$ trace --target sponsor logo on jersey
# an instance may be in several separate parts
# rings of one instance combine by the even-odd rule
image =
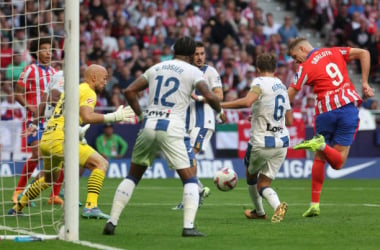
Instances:
[[[95,100],[91,98],[88,98],[86,101],[87,104],[90,104],[94,102]]]

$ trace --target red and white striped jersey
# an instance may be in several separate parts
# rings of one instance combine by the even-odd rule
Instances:
[[[346,64],[346,61],[348,61],[349,47],[334,47],[330,48],[325,48],[315,49],[310,52],[305,62],[301,63],[298,68],[295,78],[291,86],[297,90],[299,90],[305,85],[310,85],[317,97],[316,110],[316,115],[336,109],[337,109],[350,103],[361,104],[361,99],[349,77]]]
[[[51,77],[57,72],[52,66],[45,67],[41,65],[37,64],[32,64],[27,66],[21,74],[17,83],[25,88],[25,98],[28,104],[36,106],[40,104],[44,91],[47,87]],[[30,120],[33,115],[29,110],[27,113],[27,119]]]

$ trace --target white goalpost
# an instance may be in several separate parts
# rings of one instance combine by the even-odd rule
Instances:
[[[0,123],[0,240],[31,241],[53,239],[62,239],[70,241],[79,241],[79,202],[78,139],[79,110],[78,103],[79,63],[79,0],[48,0],[44,1],[26,0],[12,0],[0,2],[0,35],[2,48],[8,48],[8,54],[0,53],[0,78],[1,86],[0,97],[2,103],[0,109],[2,117]],[[8,211],[13,207],[12,195],[21,177],[23,166],[32,153],[26,147],[25,124],[25,109],[14,100],[14,87],[23,68],[30,64],[32,60],[29,51],[31,40],[46,37],[52,38],[52,66],[58,69],[64,65],[65,79],[65,92],[70,93],[65,95],[65,134],[71,136],[65,136],[64,151],[65,164],[64,199],[64,206],[48,204],[51,187],[46,190],[24,209],[24,216],[18,216],[8,215]],[[42,159],[27,183],[30,184],[38,172],[42,170]],[[62,48],[63,40],[65,53],[64,64],[62,57]],[[7,58],[11,62],[4,65]]]

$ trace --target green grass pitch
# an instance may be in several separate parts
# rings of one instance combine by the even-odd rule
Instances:
[[[304,218],[300,215],[307,209],[310,198],[310,180],[291,180],[279,179],[274,181],[272,185],[277,192],[281,200],[287,202],[289,206],[288,212],[283,222],[276,224],[261,220],[257,221],[246,219],[243,213],[244,209],[252,207],[245,180],[241,179],[235,189],[229,192],[218,191],[210,179],[206,179],[202,182],[211,188],[211,193],[197,213],[196,224],[197,229],[208,236],[204,238],[181,238],[183,219],[183,212],[171,210],[182,198],[182,182],[177,179],[143,179],[137,187],[129,204],[124,210],[121,217],[114,236],[105,236],[101,234],[106,220],[84,219],[80,218],[80,240],[86,241],[123,249],[277,249],[346,249],[380,249],[380,180],[326,180],[322,193],[321,206],[321,216],[311,218]],[[4,239],[0,244],[0,249],[47,249],[51,250],[66,249],[74,250],[91,248],[63,241],[49,240],[41,242],[17,243]],[[106,179],[99,200],[99,206],[104,212],[109,213],[111,208],[114,192],[121,179]],[[80,200],[85,203],[87,178],[80,178]],[[39,216],[31,216],[23,220],[39,224]],[[265,208],[269,218],[273,215],[273,211],[264,200]],[[10,223],[17,218],[6,217],[6,222]],[[46,198],[42,203],[44,207],[49,208]],[[30,212],[38,212],[38,208],[31,208]],[[11,193],[7,192],[4,196],[10,199]],[[2,210],[6,211],[10,208],[3,206]],[[50,191],[45,191],[44,196],[49,195]],[[3,185],[8,183],[5,177]],[[3,218],[0,223],[4,225]]]

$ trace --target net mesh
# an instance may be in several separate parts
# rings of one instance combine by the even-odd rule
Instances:
[[[27,145],[27,121],[31,119],[31,113],[17,101],[17,93],[35,107],[41,100],[38,89],[27,85],[47,84],[49,80],[43,73],[39,74],[33,73],[34,79],[30,76],[24,82],[25,88],[23,93],[17,92],[18,81],[22,78],[23,72],[29,65],[40,63],[33,53],[33,43],[38,44],[41,39],[50,37],[51,53],[48,64],[56,70],[62,69],[64,33],[64,0],[37,1],[31,0],[8,0],[0,2],[0,36],[1,40],[0,63],[1,99],[0,142],[1,152],[0,185],[1,189],[0,200],[1,207],[0,216],[0,237],[5,239],[12,235],[34,235],[38,234],[47,235],[56,235],[63,220],[63,205],[48,204],[49,197],[52,189],[48,188],[24,209],[24,216],[9,216],[8,211],[14,206],[13,195],[16,187],[23,176],[28,177],[26,184],[32,183],[42,169],[42,161],[52,159],[44,159],[38,154],[39,162],[36,168],[22,175],[24,165],[32,155],[33,148]],[[35,104],[27,97],[34,93],[35,97]],[[41,51],[38,46],[36,51]]]

